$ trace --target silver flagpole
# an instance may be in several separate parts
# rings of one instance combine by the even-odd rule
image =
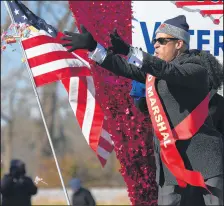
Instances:
[[[25,58],[26,67],[30,78],[37,101],[43,121],[47,135],[50,145],[54,158],[59,175],[64,192],[66,198],[67,204],[67,205],[71,205],[70,204],[66,188],[65,187],[64,182],[62,177],[61,172],[57,159],[54,149],[50,134],[49,133],[45,119],[42,108],[39,97],[37,92],[36,87],[31,70],[27,61],[27,57],[22,45],[21,40],[19,40],[19,42],[23,55]],[[7,1],[4,1],[5,5],[6,8],[10,16],[12,23],[16,24],[15,23],[15,21],[11,12],[12,12],[8,5]],[[17,35],[18,35],[17,29],[14,26],[14,29]]]

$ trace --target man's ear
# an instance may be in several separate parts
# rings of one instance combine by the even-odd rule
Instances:
[[[183,47],[184,43],[182,40],[177,40],[176,45],[176,49],[179,50]]]

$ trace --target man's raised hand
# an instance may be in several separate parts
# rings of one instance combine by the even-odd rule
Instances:
[[[67,43],[61,44],[65,47],[68,46],[72,46],[70,47],[72,48],[68,49],[68,52],[71,52],[78,49],[87,49],[88,51],[92,51],[96,49],[97,43],[94,39],[91,33],[87,31],[85,27],[82,25],[80,25],[82,33],[74,33],[72,32],[64,31],[64,34],[67,36],[62,37],[61,40],[69,41]]]
[[[117,29],[114,29],[113,33],[110,34],[110,36],[112,47],[108,48],[111,50],[116,54],[119,54],[128,55],[130,47],[130,45],[125,42],[124,41],[119,35],[117,32]]]

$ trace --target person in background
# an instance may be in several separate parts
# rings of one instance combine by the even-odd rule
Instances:
[[[73,178],[70,182],[70,186],[73,192],[72,197],[72,206],[96,206],[95,200],[94,199],[90,192],[90,191],[85,188],[82,187],[80,179],[76,178]]]
[[[4,175],[3,179],[1,181],[1,191],[0,189],[2,196],[2,206],[31,206],[31,196],[36,194],[37,192],[37,188],[36,186],[30,177],[26,176],[26,171],[24,162],[20,160],[15,159],[11,161],[10,166],[10,170],[9,174]]]

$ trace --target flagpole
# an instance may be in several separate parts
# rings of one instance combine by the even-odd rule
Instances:
[[[37,92],[36,87],[31,70],[27,61],[27,56],[24,50],[20,39],[19,42],[23,55],[25,58],[25,62],[26,66],[29,76],[30,80],[32,84],[33,88],[37,101],[40,111],[41,115],[44,125],[47,135],[50,145],[53,155],[56,165],[59,175],[64,192],[66,198],[67,204],[68,205],[70,205],[70,202],[68,196],[67,191],[65,187],[61,172],[57,159],[54,149],[50,134],[49,135],[49,130],[48,130],[45,118],[43,112],[39,97]],[[4,1],[5,6],[8,12],[12,22],[13,23],[15,24],[15,21],[11,12],[11,10],[8,5],[7,1]],[[14,26],[14,29],[17,35],[18,35],[17,29]]]

